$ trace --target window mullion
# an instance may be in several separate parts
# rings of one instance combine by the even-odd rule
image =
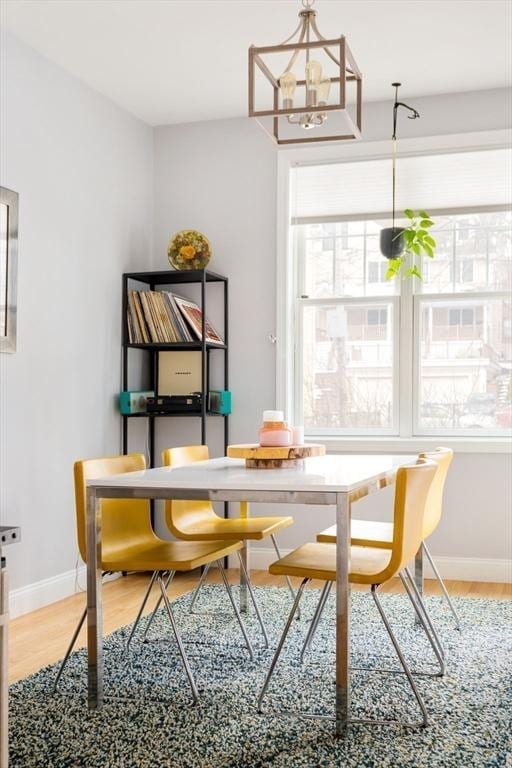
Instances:
[[[366,296],[368,292],[367,288],[368,284],[368,270],[367,247],[367,223],[365,220],[363,231],[363,258],[364,256],[363,265],[363,277],[364,295]]]
[[[292,335],[293,341],[291,352],[293,356],[293,376],[290,394],[291,396],[290,411],[295,424],[303,424],[303,395],[301,387],[303,366],[303,351],[302,346],[303,330],[303,309],[300,297],[305,295],[306,287],[306,244],[305,229],[297,226],[294,230],[294,250],[297,255],[295,277],[293,288],[293,327],[294,331]]]
[[[415,358],[414,349],[418,341],[414,337],[415,331],[413,305],[413,280],[406,280],[402,279],[400,287],[400,304],[398,358],[399,362],[398,401],[393,404],[398,411],[399,419],[399,436],[404,437],[410,437],[413,431],[412,426],[413,408],[417,402],[417,394],[414,390],[412,382],[416,380],[411,363]]]
[[[294,341],[294,350],[295,370],[293,392],[293,407],[294,423],[297,425],[304,425],[303,379],[303,371],[304,367],[303,358],[303,339],[304,317],[304,309],[305,303],[299,299],[296,299],[295,306],[295,315],[294,319],[296,330]]]

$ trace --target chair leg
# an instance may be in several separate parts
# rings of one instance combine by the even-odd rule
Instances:
[[[157,579],[161,592],[162,597],[171,625],[188,679],[192,693],[194,704],[197,703],[199,696],[192,671],[191,670],[187,656],[175,620],[170,602],[166,590],[166,583],[164,583],[162,576],[158,574]]]
[[[407,727],[424,727],[428,725],[428,714],[420,693],[387,618],[376,592],[377,585],[373,585],[371,591],[385,627],[394,647],[404,672],[412,689],[422,714],[422,720],[418,723],[410,723],[393,720],[369,719],[351,719],[350,723],[357,724],[380,725],[401,725]],[[257,704],[257,710],[261,715],[263,700],[284,645],[305,587],[310,579],[304,578],[300,586],[292,608],[259,696]],[[303,712],[286,711],[279,714],[300,716],[312,719],[335,720],[334,716]],[[319,603],[325,604],[325,595],[329,593],[324,586]],[[318,620],[322,610],[317,606],[318,617],[314,614]]]
[[[254,657],[253,649],[249,638],[232,594],[231,587],[227,578],[222,560],[218,560],[217,565],[219,569],[228,595],[234,611],[242,633],[249,653],[250,660],[253,661]]]
[[[131,642],[143,612],[148,600],[149,596],[158,574],[155,570],[152,575],[148,586],[134,623],[133,624],[126,645],[126,650],[129,651]]]
[[[205,582],[210,568],[210,562],[204,566],[202,574],[191,599],[189,610],[190,613],[193,613],[193,608],[201,588]]]
[[[250,594],[251,598],[263,635],[266,649],[269,645],[268,637],[254,593],[251,582],[244,565],[242,556],[240,551],[237,552],[242,574],[245,579],[245,583]],[[199,582],[193,594],[189,608],[189,612],[193,613],[193,608],[199,594],[201,588],[205,582],[211,564],[207,564],[204,569]]]
[[[454,617],[457,631],[461,631],[460,619],[455,608],[442,578],[438,570],[427,546],[424,541],[422,545],[425,553],[435,575],[435,576],[439,583],[443,592],[445,598]]]
[[[293,601],[295,600],[296,594],[290,579],[289,576],[285,576],[286,581]],[[274,548],[279,559],[282,557],[275,535],[271,533],[271,538]],[[300,619],[301,615],[300,608],[298,608],[297,613],[297,619]]]
[[[418,590],[415,582],[408,568],[404,568],[404,574],[406,575],[413,593],[416,599],[416,607],[419,608],[422,614],[424,621],[428,626],[442,658],[444,660],[446,655],[441,641],[436,629],[428,612],[425,604]]]
[[[160,607],[163,599],[161,594],[156,605],[147,622],[143,633],[142,642],[147,642],[147,635],[149,630],[156,615],[156,614]],[[167,590],[171,583],[175,575],[175,571],[171,571],[168,575],[167,579],[165,583],[165,589]]]
[[[269,641],[267,632],[261,615],[252,584],[244,564],[240,549],[237,553],[238,555],[241,572],[247,586],[255,611],[264,639],[265,644],[265,648],[269,648]]]
[[[332,587],[333,581],[327,581],[323,588],[311,623],[302,648],[300,656],[300,662],[302,665],[305,654],[311,645],[312,642],[326,603]]]
[[[430,632],[425,618],[422,611],[417,604],[410,587],[404,575],[400,573],[399,575],[402,583],[407,593],[415,611],[416,616],[419,622],[422,626],[429,642],[438,660],[440,666],[440,670],[437,676],[443,676],[445,672],[445,663],[444,652],[441,647],[439,647],[434,637]]]
[[[311,580],[308,578],[304,578],[295,597],[293,605],[280,640],[271,663],[270,667],[261,690],[257,703],[257,709],[258,713],[262,714],[262,702],[269,684],[283,647],[296,613],[306,585]]]
[[[53,693],[57,692],[58,685],[61,677],[70,655],[73,649],[81,629],[85,621],[87,614],[87,608],[85,608],[80,618],[76,628],[74,632],[64,657],[59,668],[54,684],[53,689]]]
[[[394,647],[403,669],[415,696],[422,714],[422,719],[421,726],[425,728],[428,724],[428,714],[425,705],[404,657],[399,646],[377,594],[377,585],[372,585],[371,590],[373,598],[383,622]]]

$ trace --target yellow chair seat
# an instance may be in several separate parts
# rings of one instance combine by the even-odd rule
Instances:
[[[293,517],[250,517],[247,512],[247,505],[242,504],[245,508],[246,514],[240,517],[226,519],[217,515],[210,501],[179,500],[166,502],[166,521],[170,531],[177,539],[194,541],[225,540],[261,540],[275,534],[283,528],[290,526],[293,522]],[[163,466],[175,467],[186,466],[194,462],[207,460],[209,456],[208,446],[204,445],[198,445],[165,449],[162,453]]]
[[[423,521],[423,540],[427,539],[437,527],[441,516],[444,485],[449,467],[453,458],[453,450],[446,448],[438,448],[433,451],[420,454],[420,459],[434,460],[438,468],[428,494]],[[387,549],[391,549],[393,537],[393,522],[370,521],[351,519],[351,545],[363,546]],[[336,524],[318,534],[316,538],[317,542],[336,543]]]
[[[219,541],[206,542],[166,541],[155,538],[154,543],[129,547],[108,553],[106,558],[102,560],[102,569],[110,571],[162,571],[167,570],[190,571],[216,560],[224,558],[242,548],[241,542]]]
[[[261,540],[277,532],[283,528],[290,526],[293,522],[293,517],[268,517],[234,518],[225,519],[212,514],[194,522],[193,517],[190,522],[182,523],[179,533],[180,539],[185,540],[208,541],[213,539],[232,540]]]
[[[336,545],[315,542],[303,545],[271,565],[269,569],[270,573],[276,575],[285,575],[333,582],[336,578]],[[350,553],[350,571],[349,580],[353,583],[369,584],[380,583],[380,576],[387,568],[391,559],[391,552],[382,549],[363,547],[351,546]]]
[[[351,524],[351,544],[355,546],[391,549],[393,536],[393,523],[389,522],[371,521],[352,519]],[[317,534],[316,538],[317,542],[330,543],[336,543],[336,524]]]

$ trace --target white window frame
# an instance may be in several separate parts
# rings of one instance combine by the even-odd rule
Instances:
[[[418,314],[421,301],[428,300],[429,294],[412,295],[412,281],[404,281],[402,288],[403,302],[396,296],[364,296],[351,299],[340,299],[338,303],[393,303],[394,328],[400,342],[395,345],[395,356],[400,351],[402,363],[398,365],[398,373],[395,377],[395,401],[398,405],[398,425],[394,424],[393,435],[380,432],[378,436],[370,429],[355,436],[341,433],[338,429],[336,436],[322,435],[320,429],[309,435],[309,439],[317,438],[333,451],[370,452],[415,452],[431,448],[442,443],[462,452],[512,453],[512,442],[509,436],[500,437],[482,434],[474,437],[452,432],[447,437],[423,430],[421,435],[417,433],[417,408],[413,402],[413,387],[418,385]],[[298,420],[300,413],[296,407],[303,397],[297,390],[297,383],[302,378],[295,373],[295,361],[300,360],[299,342],[302,338],[298,324],[298,301],[317,301],[297,298],[296,272],[293,268],[293,244],[290,231],[291,170],[296,164],[326,162],[353,162],[358,160],[390,157],[390,141],[374,142],[350,142],[337,146],[294,148],[281,151],[278,156],[277,201],[277,251],[276,400],[277,407],[284,410],[290,422]],[[443,152],[457,152],[510,146],[510,133],[506,130],[400,140],[399,156],[425,155]],[[456,294],[457,299],[466,298],[491,297],[489,293]],[[337,299],[318,299],[319,304],[335,305]],[[499,298],[499,292],[492,292],[492,298]],[[448,299],[451,294],[443,294],[442,299]],[[406,364],[407,360],[414,360],[414,365]],[[406,299],[404,291],[411,293]],[[432,298],[442,298],[439,293]]]

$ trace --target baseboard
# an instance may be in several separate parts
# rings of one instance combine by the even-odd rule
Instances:
[[[466,581],[505,583],[512,583],[512,561],[505,559],[477,558],[433,556],[436,565],[443,579],[448,579]],[[428,563],[425,564],[425,576],[431,579],[434,575]]]
[[[58,601],[83,590],[86,578],[86,566],[81,566],[76,570],[72,570],[11,591],[9,597],[9,611],[11,619]]]
[[[443,578],[456,580],[504,583],[512,583],[512,561],[504,559],[454,557],[437,556],[433,555],[437,568]],[[266,570],[270,564],[276,560],[276,555],[274,549],[253,546],[250,551],[250,568],[255,569],[261,569]],[[429,578],[433,577],[433,573],[428,563],[425,563],[425,576]],[[229,564],[233,567],[237,566],[236,558]],[[282,549],[282,555],[287,554],[289,550]]]
[[[80,566],[77,571],[73,570],[11,591],[9,602],[10,617],[15,618],[70,596],[84,589],[86,574],[86,566]],[[504,583],[512,583],[512,562],[504,559],[453,557],[434,556],[436,564],[443,578],[456,580]],[[250,568],[265,570],[276,558],[275,549],[253,546],[250,551]],[[230,556],[230,567],[238,567],[238,561],[236,556]],[[425,574],[428,579],[433,575],[427,562],[425,566]],[[290,550],[282,550],[283,556]]]

